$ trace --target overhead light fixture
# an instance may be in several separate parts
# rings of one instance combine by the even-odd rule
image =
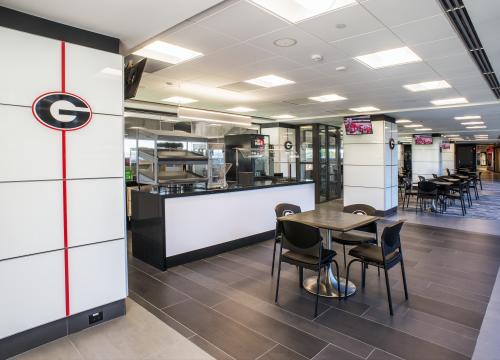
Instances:
[[[165,98],[160,101],[178,104],[187,104],[196,102],[199,101],[194,99],[178,96],[174,96],[166,98]]]
[[[279,115],[271,116],[272,118],[277,119],[292,119],[296,117],[296,116],[288,114],[283,114]]]
[[[450,137],[460,137],[460,135],[456,134],[452,134],[450,135],[445,135],[443,136]]]
[[[470,129],[482,129],[487,128],[487,126],[481,125],[477,126],[468,126],[465,128]]]
[[[479,115],[469,115],[465,116],[459,116],[453,118],[456,120],[468,120],[481,119],[481,116]]]
[[[252,112],[257,110],[251,108],[240,106],[238,107],[237,107],[226,109],[227,111],[238,112]]]
[[[404,125],[405,128],[416,128],[423,127],[423,125],[419,124],[412,124],[410,125]]]
[[[157,40],[134,52],[134,54],[145,57],[172,64],[177,64],[203,56],[202,53],[179,46],[162,41]]]
[[[395,121],[397,124],[411,123],[412,121],[408,119],[399,119]]]
[[[275,75],[269,74],[271,75],[267,75],[252,79],[244,81],[244,82],[259,86],[268,88],[273,87],[281,86],[286,85],[293,84],[296,82]]]
[[[361,107],[351,108],[349,110],[357,112],[369,112],[378,111],[381,109],[371,106],[365,106]]]
[[[347,98],[340,96],[336,94],[328,94],[324,95],[317,96],[311,97],[309,97],[309,99],[320,102],[330,102],[334,101],[347,100]]]
[[[463,97],[458,97],[460,98],[454,98],[440,99],[431,101],[432,104],[440,106],[449,105],[459,104],[468,103],[468,101],[467,99]]]
[[[461,125],[481,125],[485,123],[482,121],[471,121],[469,122],[462,122]]]
[[[489,135],[485,134],[478,134],[473,136],[477,137],[489,137]]]
[[[331,11],[339,9],[347,6],[356,4],[356,0],[252,0],[252,2],[258,5],[282,18],[294,23]]]
[[[408,47],[401,47],[399,48],[391,49],[368,54],[355,57],[354,59],[362,63],[372,69],[377,69],[405,64],[422,61],[423,60]]]
[[[441,81],[435,81],[425,82],[410,84],[403,85],[403,87],[410,91],[415,92],[427,91],[441,89],[447,88],[451,88],[451,85],[447,82],[443,80],[439,80]]]
[[[417,128],[419,129],[414,129],[417,131],[432,131],[432,128]]]
[[[178,118],[212,123],[231,124],[248,127],[248,126],[252,126],[251,122],[252,118],[250,116],[231,114],[205,110],[180,107],[178,109]]]

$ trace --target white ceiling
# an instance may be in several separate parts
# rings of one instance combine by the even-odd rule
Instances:
[[[197,0],[193,1],[179,0],[143,0],[137,1],[107,0],[103,1],[93,0],[78,1],[58,0],[46,0],[42,1],[26,0],[0,0],[0,5],[6,7],[61,23],[106,35],[119,38],[124,48],[131,48],[222,1],[223,0]]]

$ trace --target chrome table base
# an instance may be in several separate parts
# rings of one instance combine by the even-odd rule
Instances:
[[[332,298],[345,297],[345,289],[346,279],[342,277],[337,279],[334,275],[330,266],[326,270],[322,270],[320,276],[319,292],[319,296]],[[317,276],[312,276],[305,279],[303,283],[304,288],[309,292],[316,295],[317,285]],[[347,296],[353,295],[356,291],[356,287],[353,283],[349,281],[348,285]],[[338,280],[340,282],[340,289],[341,293],[339,297],[337,284]]]

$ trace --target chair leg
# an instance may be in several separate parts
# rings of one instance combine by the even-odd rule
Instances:
[[[346,273],[345,285],[346,284],[344,291],[344,298],[347,299],[347,295],[348,287],[347,285],[349,281],[350,266],[351,266],[353,262],[357,261],[358,260],[353,260],[348,264],[347,268]]]
[[[303,267],[299,267],[299,287],[302,288],[303,288]]]
[[[480,189],[483,190],[482,180],[480,179],[479,181],[480,185]]]
[[[408,300],[409,297],[408,296],[407,284],[405,271],[403,258],[401,258],[401,263],[400,263],[402,275],[404,290],[405,295],[405,299]]]
[[[277,243],[277,238],[275,238],[273,251],[272,266],[271,271],[271,275],[272,277],[274,273],[275,259]]]
[[[281,257],[282,249],[282,241],[280,244],[280,251],[278,261],[278,272],[276,290],[275,299],[275,303],[279,302],[278,301],[279,286],[280,280],[281,267],[282,261]]]
[[[393,316],[393,310],[391,294],[389,281],[387,268],[384,266],[385,279],[387,292],[388,300],[389,305],[390,315]]]
[[[365,288],[366,272],[366,267],[364,263],[361,263],[361,268],[362,282],[362,286],[363,290]]]
[[[314,317],[316,318],[318,313],[318,307],[319,297],[320,285],[320,281],[321,267],[319,267],[318,270],[317,281],[316,292],[315,309]]]
[[[346,249],[345,245],[343,245],[343,251],[344,265],[344,269],[346,269],[347,264]]]
[[[337,274],[337,283],[338,299],[341,300],[341,296],[340,283],[339,278],[340,280],[340,275],[339,266],[336,260],[332,260],[332,262],[335,266]]]

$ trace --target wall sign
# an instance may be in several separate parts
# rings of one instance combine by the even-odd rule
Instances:
[[[66,131],[70,131],[77,130],[87,125],[90,121],[92,117],[92,111],[89,104],[82,98],[74,94],[63,92],[52,92],[43,94],[36,98],[32,106],[32,111],[34,116],[39,122],[48,127],[55,130]]]
[[[284,143],[284,146],[285,150],[291,150],[293,146],[292,142],[288,140]]]
[[[395,147],[395,140],[392,138],[390,138],[389,141],[389,146],[392,151]]]

